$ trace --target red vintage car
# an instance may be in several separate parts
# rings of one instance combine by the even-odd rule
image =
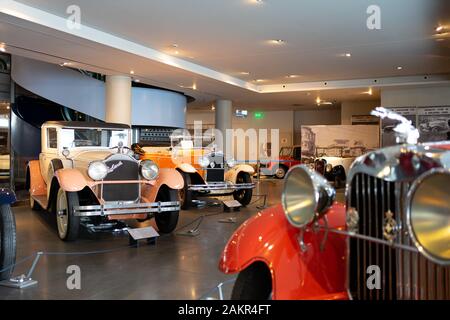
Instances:
[[[286,176],[281,204],[258,213],[242,225],[233,235],[223,251],[219,264],[220,270],[227,274],[238,274],[232,293],[232,299],[356,299],[361,300],[450,299],[450,187],[450,142],[427,144],[411,144],[409,140],[399,140],[402,144],[368,153],[355,161],[348,175],[345,204],[335,202],[335,191],[325,179],[309,167],[302,165],[292,168]]]
[[[280,150],[279,157],[278,161],[261,162],[260,169],[260,175],[273,176],[279,179],[283,179],[290,168],[294,166],[298,165],[302,163],[301,146],[293,146],[291,147],[282,147]]]

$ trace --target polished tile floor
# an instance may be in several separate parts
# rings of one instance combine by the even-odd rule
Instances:
[[[142,244],[139,248],[130,248],[127,234],[90,234],[84,231],[77,242],[65,243],[57,238],[54,221],[46,212],[33,212],[26,206],[13,207],[16,218],[18,237],[18,252],[17,261],[32,256],[41,251],[47,253],[40,260],[32,276],[39,284],[22,290],[0,287],[0,299],[200,299],[219,283],[235,277],[222,274],[217,268],[219,256],[225,244],[233,232],[239,225],[258,211],[257,206],[262,205],[263,199],[254,196],[254,203],[237,213],[223,213],[221,207],[209,206],[203,209],[194,209],[181,212],[179,227],[183,227],[203,215],[207,215],[199,227],[200,233],[197,237],[189,237],[173,234],[160,237],[155,245]],[[268,195],[267,202],[269,206],[279,202],[282,182],[278,180],[265,179],[258,183],[255,194]],[[81,270],[81,290],[68,290],[66,283],[68,276],[66,270],[69,265],[78,265]],[[32,262],[32,257],[16,267],[14,274],[19,275],[27,272]],[[218,220],[236,217],[236,224],[222,223]],[[225,295],[229,294],[232,285],[225,286]],[[103,250],[107,252],[86,254],[90,252]],[[182,230],[188,230],[196,225],[193,224]],[[338,192],[338,198],[342,198],[342,192]]]

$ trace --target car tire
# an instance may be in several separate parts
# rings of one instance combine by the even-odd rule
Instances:
[[[231,300],[270,300],[272,293],[272,280],[271,276],[270,271],[264,263],[260,262],[257,262],[240,272],[234,285],[231,296]]]
[[[15,264],[16,254],[16,231],[15,218],[13,213],[9,204],[5,204],[0,206],[0,271],[0,281],[4,280],[8,280],[11,278],[13,271],[13,267],[7,270],[2,270],[12,266]]]
[[[179,211],[171,211],[169,212],[159,212],[155,214],[155,221],[158,228],[159,232],[167,234],[174,231],[178,223],[179,215]],[[167,187],[163,186],[159,191],[156,200],[158,202],[178,201],[178,197],[177,190],[171,189]]]
[[[236,190],[233,194],[233,198],[239,202],[244,207],[250,204],[252,197],[253,193],[253,189],[249,187],[249,189]],[[252,182],[250,174],[246,172],[240,172],[236,180],[236,184],[246,183],[250,183]]]
[[[286,175],[287,171],[286,167],[282,166],[278,166],[280,167],[275,171],[275,178],[280,179],[284,179],[285,175]]]
[[[334,184],[335,182],[334,187],[337,189],[342,188],[345,183],[344,182],[340,176],[336,176],[335,179]]]
[[[189,174],[184,172],[180,172],[183,178],[184,184],[183,188],[179,190],[179,195],[180,205],[182,210],[187,210],[191,207],[192,203],[192,191],[188,190],[188,188],[191,183],[191,178]]]
[[[79,198],[77,192],[67,192],[60,188],[57,195],[56,200],[56,218],[58,234],[61,240],[66,241],[74,241],[78,238],[80,227],[80,217],[74,215],[73,208],[79,206]]]

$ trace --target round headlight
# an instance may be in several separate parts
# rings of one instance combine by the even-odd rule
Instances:
[[[141,174],[145,179],[150,180],[154,180],[158,177],[159,173],[159,168],[156,163],[150,160],[145,160],[140,163],[141,170]]]
[[[227,163],[228,167],[233,168],[237,163],[235,159],[230,159],[226,161],[228,162]]]
[[[429,259],[441,265],[450,265],[450,182],[450,172],[443,169],[439,169],[426,173],[418,179],[412,186],[408,194],[407,203],[407,223],[410,235],[415,245],[422,254]]]
[[[327,164],[325,168],[326,172],[329,173],[331,172],[333,168],[332,164]]]
[[[198,162],[199,165],[203,168],[205,168],[209,166],[210,162],[209,158],[205,156],[201,156],[203,157],[199,157]]]
[[[323,214],[333,203],[335,196],[335,190],[329,184],[326,179],[316,172],[305,165],[301,165],[292,168],[286,175],[282,196],[282,205],[288,220],[293,226],[300,228],[304,227],[315,220],[316,216]]]
[[[100,161],[95,161],[91,163],[90,162],[88,169],[88,173],[89,177],[96,181],[103,180],[106,176],[108,173],[108,168],[104,162]]]

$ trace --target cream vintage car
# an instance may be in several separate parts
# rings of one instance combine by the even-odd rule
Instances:
[[[56,215],[59,238],[65,241],[76,240],[81,225],[92,231],[97,231],[113,228],[115,224],[123,224],[130,220],[146,220],[154,218],[160,233],[171,233],[177,225],[179,213],[178,189],[183,188],[184,183],[181,175],[174,169],[159,169],[156,163],[150,160],[137,160],[129,147],[131,143],[131,130],[127,125],[92,122],[47,122],[41,127],[42,151],[38,160],[30,161],[27,170],[27,182],[30,192],[30,205],[34,210],[45,208]]]

